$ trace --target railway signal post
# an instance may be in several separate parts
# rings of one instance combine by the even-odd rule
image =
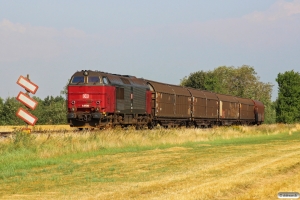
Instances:
[[[20,92],[17,97],[17,100],[21,102],[23,104],[29,109],[34,110],[38,104],[39,103],[29,96],[29,93],[35,94],[38,89],[38,86],[32,82],[30,81],[29,76],[28,74],[27,77],[20,76],[17,82],[17,84],[24,88],[26,91],[26,93]],[[33,115],[27,110],[23,108],[19,108],[16,114],[16,116],[20,118],[27,123],[26,128],[22,131],[29,133],[31,132],[31,129],[28,128],[28,125],[34,126],[38,119],[38,118]]]

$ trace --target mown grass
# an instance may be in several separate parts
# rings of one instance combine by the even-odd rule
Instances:
[[[265,125],[257,127],[231,127],[208,129],[189,129],[171,130],[165,129],[137,131],[133,130],[109,130],[98,132],[85,132],[66,134],[50,134],[38,135],[18,133],[10,138],[3,139],[0,144],[0,185],[4,187],[0,192],[0,198],[7,199],[17,199],[21,197],[29,199],[55,199],[59,198],[68,199],[76,198],[85,199],[110,199],[114,198],[119,199],[156,197],[162,199],[167,196],[167,192],[172,194],[178,190],[182,191],[181,196],[190,199],[215,199],[222,196],[232,197],[232,192],[236,189],[247,194],[251,194],[251,190],[255,185],[255,181],[249,174],[247,167],[256,172],[255,166],[265,162],[268,168],[259,168],[259,174],[255,174],[256,178],[263,182],[283,174],[288,174],[300,168],[299,162],[289,160],[289,164],[276,163],[274,166],[267,163],[277,162],[276,158],[281,152],[292,153],[296,149],[292,146],[299,143],[299,125]],[[183,191],[191,187],[190,182],[200,186],[200,180],[215,189],[211,190],[204,185],[191,190],[194,195],[189,197],[189,193]],[[237,180],[232,175],[233,170],[237,174],[246,173],[245,179]],[[227,180],[229,185],[223,184],[218,188],[212,184],[219,179],[219,184]],[[120,187],[120,192],[115,191],[115,187]],[[268,197],[267,193],[263,192],[261,196]],[[272,162],[264,160],[268,158],[273,158]],[[97,196],[86,196],[86,192]],[[278,188],[274,186],[270,193]],[[288,188],[292,183],[285,183]],[[201,194],[196,191],[204,189]]]

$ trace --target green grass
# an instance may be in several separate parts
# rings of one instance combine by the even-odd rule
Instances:
[[[170,143],[145,146],[133,144],[125,147],[119,147],[105,148],[100,146],[99,149],[87,152],[83,152],[73,149],[74,152],[68,150],[72,148],[72,136],[68,136],[62,139],[65,144],[60,151],[64,151],[68,152],[64,155],[55,156],[48,158],[41,158],[39,155],[40,151],[45,149],[50,151],[53,148],[58,148],[52,145],[57,143],[54,141],[49,141],[49,146],[45,144],[39,144],[33,140],[35,140],[35,136],[17,133],[20,135],[4,148],[2,146],[1,150],[0,161],[1,161],[0,168],[0,179],[2,179],[13,176],[17,176],[21,173],[17,170],[30,170],[34,168],[39,168],[54,165],[60,165],[64,163],[69,163],[77,159],[86,159],[101,155],[111,155],[123,153],[143,152],[144,151],[158,149],[164,149],[181,146],[182,147],[191,148],[195,151],[207,150],[216,146],[225,146],[232,145],[236,146],[241,145],[246,145],[265,144],[283,141],[295,140],[299,139],[299,132],[292,135],[285,133],[273,135],[257,135],[238,138],[224,139],[220,138],[210,141],[190,142],[186,142],[179,145]],[[150,135],[151,141],[155,137],[157,141],[164,133],[160,135]],[[91,136],[95,138],[97,136],[93,135]],[[83,142],[88,142],[90,139]],[[205,144],[209,145],[211,146],[206,146]]]
[[[248,159],[249,154],[268,148],[272,150],[272,146],[286,145],[290,142],[300,141],[300,132],[295,130],[291,133],[285,129],[280,133],[274,133],[266,128],[262,131],[256,130],[254,134],[240,127],[227,127],[219,130],[205,130],[198,132],[191,130],[161,130],[136,132],[138,131],[122,131],[98,133],[93,132],[73,135],[39,136],[18,133],[9,140],[2,141],[0,148],[0,185],[5,186],[4,190],[0,190],[0,198],[8,195],[55,191],[61,194],[65,191],[69,191],[75,188],[84,188],[96,183],[102,184],[145,183],[154,180],[159,180],[161,176],[176,176],[187,170],[190,166],[199,167],[199,170],[206,170],[202,166],[224,163],[224,168],[222,166],[208,171],[203,174],[194,175],[198,178],[218,178],[222,173],[222,177],[231,174],[225,168],[230,161],[229,157]],[[277,171],[283,173],[300,168],[299,162],[288,166],[279,166]],[[247,188],[251,182],[242,182],[235,187],[239,188]],[[271,169],[263,174],[268,177],[275,174]],[[265,155],[261,155],[257,159],[263,159]],[[221,133],[227,134],[225,139]],[[249,163],[253,162],[250,157]]]

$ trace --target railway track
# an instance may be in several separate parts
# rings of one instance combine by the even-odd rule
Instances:
[[[0,132],[0,137],[6,137],[12,134],[14,132]]]
[[[25,132],[24,130],[24,133],[33,134],[42,134],[57,133],[64,133],[77,132],[81,132],[78,130],[45,130],[41,131],[37,131]],[[0,137],[4,138],[7,137],[8,137],[16,133],[16,131],[2,131],[4,132],[0,132]]]
[[[9,137],[12,135],[17,133],[18,132],[22,132],[30,134],[46,134],[57,133],[61,134],[70,133],[83,133],[90,132],[99,131],[99,129],[89,128],[79,128],[77,129],[63,129],[43,130],[33,130],[29,131],[20,129],[8,131],[0,131],[0,138],[4,138]],[[130,129],[130,127],[126,127],[124,128],[120,128],[126,130]],[[156,129],[160,129],[164,127],[157,126]],[[138,130],[135,128],[133,128],[133,130]],[[192,128],[192,129],[197,127],[189,127]],[[188,127],[187,129],[189,129]]]

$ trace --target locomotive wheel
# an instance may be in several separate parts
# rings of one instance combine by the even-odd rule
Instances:
[[[154,128],[154,124],[152,123],[148,123],[148,129],[152,130]]]

